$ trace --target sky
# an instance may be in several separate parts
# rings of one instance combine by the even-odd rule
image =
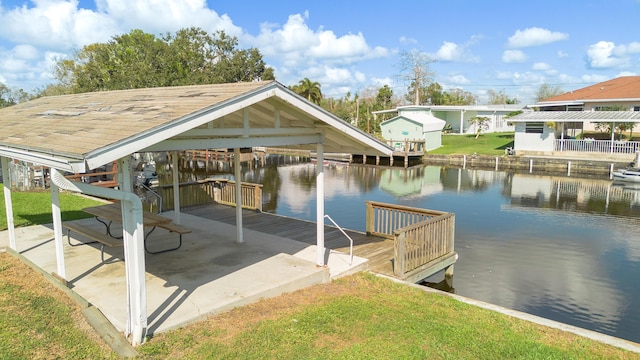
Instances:
[[[336,98],[363,93],[388,84],[396,95],[406,94],[407,84],[402,78],[402,53],[414,51],[424,53],[434,60],[430,65],[434,80],[446,90],[459,89],[476,94],[479,104],[486,103],[489,90],[502,92],[526,105],[532,103],[541,84],[553,85],[569,91],[620,76],[640,75],[640,27],[636,24],[640,14],[640,0],[522,1],[478,0],[319,1],[110,0],[0,0],[0,81],[11,88],[34,92],[55,81],[52,71],[57,60],[68,58],[85,45],[106,41],[135,29],[158,35],[175,32],[180,29],[195,26],[212,33],[220,29],[238,38],[240,48],[257,47],[268,66],[274,67],[276,80],[288,86],[307,78],[320,83],[323,95]]]

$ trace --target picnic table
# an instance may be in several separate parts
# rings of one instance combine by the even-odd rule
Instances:
[[[181,225],[173,223],[171,219],[148,211],[143,211],[143,226],[151,229],[144,234],[144,245],[145,251],[151,254],[155,254],[162,253],[179,249],[182,244],[182,235],[191,232],[191,230]],[[65,222],[63,225],[68,231],[69,244],[73,246],[70,241],[69,232],[73,230],[89,238],[94,242],[101,243],[101,248],[102,258],[104,262],[104,245],[112,247],[118,246],[122,246],[122,237],[112,234],[111,226],[115,223],[122,224],[122,211],[120,203],[110,203],[110,204],[88,207],[81,210],[94,216],[96,220],[104,225],[106,234],[103,234],[83,225],[72,222]],[[156,251],[152,251],[148,248],[147,241],[151,233],[158,227],[179,234],[177,246],[172,247]]]

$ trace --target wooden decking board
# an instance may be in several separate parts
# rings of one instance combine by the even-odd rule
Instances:
[[[256,212],[252,210],[243,210],[243,227],[256,231],[299,241],[312,245],[316,245],[316,223],[268,213]],[[393,240],[375,236],[368,236],[363,232],[344,230],[354,241],[353,251],[355,256],[362,257],[369,260],[369,270],[378,273],[393,276],[393,270],[394,244]],[[216,204],[194,207],[183,210],[185,213],[229,224],[235,226],[235,208],[228,206]],[[336,227],[325,224],[325,248],[349,254],[350,242]]]

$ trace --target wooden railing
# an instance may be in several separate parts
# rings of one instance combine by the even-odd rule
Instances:
[[[399,279],[404,279],[425,268],[424,267],[438,259],[454,253],[455,214],[451,213],[375,202],[366,202],[366,228],[367,234],[389,238],[394,240],[394,273]]]
[[[188,182],[179,184],[180,206],[185,207],[215,203],[235,206],[235,181],[223,179],[206,179],[200,181]],[[242,183],[242,208],[262,211],[262,184]],[[163,185],[156,188],[163,200],[163,210],[172,210],[174,207],[174,196],[173,185]]]
[[[241,195],[242,207],[255,210],[262,211],[262,185],[250,183],[241,183]],[[234,181],[223,180],[221,183],[222,187],[220,189],[219,196],[216,197],[216,202],[227,205],[236,206],[236,182]]]

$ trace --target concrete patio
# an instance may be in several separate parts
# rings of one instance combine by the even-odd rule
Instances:
[[[146,254],[146,273],[148,334],[166,331],[203,319],[208,316],[259,300],[328,281],[333,278],[366,269],[369,263],[366,259],[354,257],[351,265],[348,254],[325,250],[326,267],[316,267],[316,246],[291,239],[244,229],[244,243],[236,244],[236,226],[181,213],[182,224],[194,231],[183,236],[183,246],[178,250],[154,255]],[[65,235],[65,258],[67,279],[72,289],[100,310],[118,331],[124,332],[127,319],[127,306],[125,272],[122,247],[105,249],[105,263],[100,261],[100,249],[98,245],[69,246]],[[49,273],[56,272],[53,226],[47,225],[16,228],[17,252]],[[149,246],[155,248],[174,247],[178,235],[157,228],[149,237]],[[104,232],[104,226],[92,218],[78,221]],[[0,247],[8,247],[8,232],[4,231],[0,233]],[[72,243],[76,244],[81,237],[72,234]],[[172,217],[172,212],[166,212],[163,216]]]

